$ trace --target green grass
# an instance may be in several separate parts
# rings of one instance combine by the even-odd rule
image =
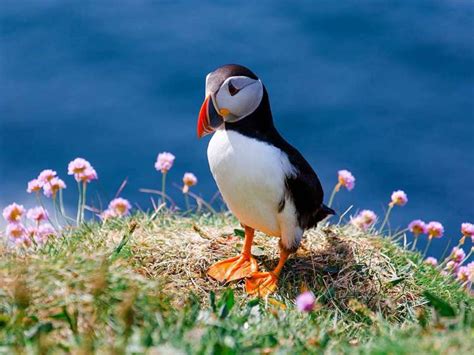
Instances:
[[[309,232],[300,251],[290,259],[283,272],[278,292],[267,299],[252,299],[243,292],[242,282],[224,286],[208,279],[205,272],[209,265],[218,260],[237,253],[243,241],[232,232],[239,227],[235,220],[225,215],[181,217],[164,212],[154,216],[140,214],[125,220],[114,220],[103,224],[88,224],[69,232],[36,251],[17,251],[0,247],[0,353],[22,352],[33,353],[97,352],[128,353],[280,353],[352,353],[394,354],[471,352],[473,348],[472,298],[452,278],[441,275],[436,269],[422,264],[420,255],[403,250],[387,237],[366,234],[344,225],[327,225]],[[275,265],[278,254],[277,241],[259,234],[256,238],[254,252],[262,269],[268,269]],[[298,312],[294,305],[295,296],[303,289],[311,289],[318,298],[318,308],[308,315]]]

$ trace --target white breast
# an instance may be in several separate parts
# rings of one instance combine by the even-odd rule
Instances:
[[[278,206],[284,196],[285,188],[285,176],[294,172],[286,154],[274,146],[245,136],[233,131],[217,130],[214,134],[209,144],[207,154],[212,173],[222,195],[229,208],[242,223],[270,235],[279,236],[290,226],[296,227],[296,219],[294,208],[290,203],[286,203],[284,213],[278,214]],[[288,212],[293,208],[293,212],[290,216]],[[286,217],[282,224],[282,216]]]

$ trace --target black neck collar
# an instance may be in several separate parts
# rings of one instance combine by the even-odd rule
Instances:
[[[270,141],[272,136],[276,133],[278,134],[274,125],[270,106],[268,94],[265,87],[261,102],[257,109],[250,115],[236,122],[225,122],[225,129],[228,130],[235,131],[243,135],[265,141]]]

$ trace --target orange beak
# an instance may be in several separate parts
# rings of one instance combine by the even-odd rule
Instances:
[[[202,105],[199,114],[197,126],[197,133],[198,139],[206,135],[214,132],[218,127],[222,125],[223,121],[222,117],[218,114],[214,106],[211,95],[207,96]]]

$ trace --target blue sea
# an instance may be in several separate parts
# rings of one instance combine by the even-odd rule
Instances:
[[[409,203],[392,211],[391,228],[404,228],[412,219],[439,220],[445,225],[446,237],[433,243],[430,254],[440,256],[451,237],[456,244],[461,222],[474,222],[474,2],[464,0],[412,1],[261,1],[257,2],[165,1],[17,1],[1,0],[0,5],[0,208],[15,200],[31,207],[35,200],[25,192],[27,182],[45,168],[54,168],[67,183],[66,202],[73,207],[76,197],[75,182],[66,173],[67,162],[78,156],[91,160],[101,179],[92,185],[91,201],[95,206],[106,205],[126,178],[128,183],[121,195],[144,209],[151,208],[150,196],[138,190],[142,188],[160,189],[161,177],[153,168],[157,153],[167,150],[176,155],[175,165],[169,174],[168,189],[175,200],[183,206],[183,197],[173,183],[180,185],[183,173],[189,171],[197,175],[200,183],[192,190],[209,201],[217,189],[208,168],[206,149],[209,138],[198,140],[196,136],[197,115],[204,96],[204,80],[207,73],[224,63],[241,63],[257,73],[268,89],[276,125],[286,139],[300,150],[319,175],[328,196],[337,180],[337,169],[348,169],[357,177],[356,186],[352,192],[342,191],[336,196],[335,207],[341,213],[353,204],[353,211],[368,208],[383,216],[393,190],[402,189],[408,193]]]

